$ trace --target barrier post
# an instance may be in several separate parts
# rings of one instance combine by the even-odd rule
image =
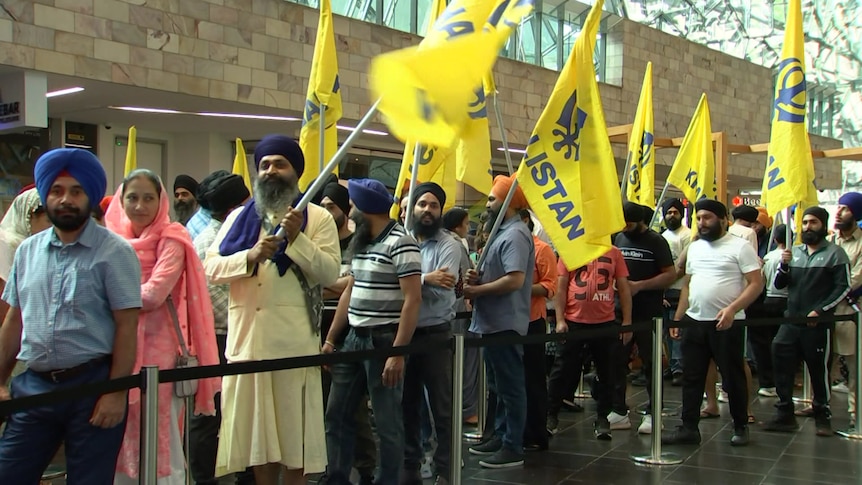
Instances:
[[[660,316],[653,319],[654,324],[653,335],[653,358],[652,399],[652,421],[653,429],[651,435],[652,439],[651,454],[632,454],[631,459],[637,463],[653,465],[675,465],[684,462],[683,458],[675,453],[663,452],[661,440],[662,430],[662,352],[663,320]]]
[[[184,397],[184,448],[186,471],[186,477],[185,481],[186,485],[193,485],[192,476],[190,465],[190,455],[191,449],[190,428],[194,407],[194,396],[195,395]]]
[[[487,411],[487,384],[485,372],[484,360],[482,354],[482,348],[478,346],[478,363],[477,416],[477,427],[476,431],[464,433],[464,438],[473,441],[478,442],[482,440]]]
[[[857,368],[854,390],[856,400],[855,405],[855,416],[856,420],[853,427],[845,431],[838,431],[837,434],[844,437],[852,439],[862,439],[862,423],[860,423],[860,416],[862,416],[862,393],[860,393],[860,372],[862,372],[862,313],[859,308],[854,302],[853,307],[856,312],[856,346],[855,363]]]
[[[451,457],[450,460],[450,483],[456,485],[460,485],[461,481],[462,440],[463,424],[462,416],[463,410],[463,381],[465,346],[465,337],[463,329],[454,334],[453,372],[452,407]]]
[[[587,386],[588,384],[586,378],[586,374],[582,367],[581,372],[581,381],[576,392],[574,396],[575,399],[587,399],[591,397],[591,393],[589,388]]]
[[[812,392],[810,384],[811,380],[809,372],[807,365],[803,365],[803,388],[801,397],[794,397],[793,401],[797,403],[810,404],[812,401]]]
[[[143,366],[141,370],[142,380],[142,390],[143,398],[141,403],[140,462],[140,485],[156,485],[158,478],[157,466],[158,460],[158,392],[159,370],[157,366]]]

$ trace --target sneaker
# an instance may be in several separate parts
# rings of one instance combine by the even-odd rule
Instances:
[[[598,440],[607,441],[612,440],[611,431],[611,427],[607,417],[598,416],[596,421],[594,424],[594,431],[595,435]]]
[[[611,430],[629,430],[632,426],[631,421],[627,412],[624,416],[615,412],[612,412],[608,414],[607,418],[609,422]]]
[[[835,384],[831,387],[832,392],[841,393],[847,394],[849,392],[846,383],[842,381]]]
[[[489,456],[495,454],[502,449],[502,442],[500,438],[497,437],[493,437],[487,440],[469,448],[469,452],[472,454],[482,456]]]
[[[786,416],[777,416],[765,424],[764,429],[765,431],[791,433],[798,431],[798,425],[795,416],[791,414]]]
[[[819,436],[826,437],[833,436],[833,431],[831,425],[831,416],[827,413],[823,413],[816,416],[815,419],[816,435]]]
[[[524,455],[501,447],[497,452],[490,456],[479,461],[480,466],[484,468],[500,469],[505,468],[519,467],[524,465]]]
[[[749,432],[748,426],[744,426],[735,428],[732,436],[730,440],[731,446],[744,446],[748,445],[750,441]]]
[[[672,381],[671,385],[674,387],[678,387],[682,386],[683,382],[683,373],[680,371],[678,371],[673,373],[672,377]]]
[[[433,472],[431,464],[432,462],[432,458],[426,456],[421,465],[420,470],[420,474],[422,479],[427,479],[433,477]]]
[[[652,434],[653,430],[653,424],[651,415],[644,415],[642,422],[638,428],[638,434]],[[664,426],[662,423],[662,429]]]
[[[766,388],[759,388],[758,392],[757,392],[759,396],[773,398],[778,397],[775,387],[770,387]]]
[[[678,426],[671,432],[662,434],[662,444],[673,445],[678,444],[699,445],[701,441],[701,436],[698,430],[689,429],[682,426]]]
[[[546,421],[546,429],[549,434],[553,436],[558,432],[559,424],[558,418],[556,415],[552,415],[548,414]]]

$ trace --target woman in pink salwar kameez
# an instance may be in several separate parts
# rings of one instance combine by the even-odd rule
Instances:
[[[142,274],[142,307],[139,319],[137,357],[134,371],[138,372],[143,365],[156,365],[162,370],[175,368],[180,346],[167,304],[169,296],[176,307],[183,336],[192,354],[197,355],[200,365],[213,365],[219,363],[215,338],[211,304],[202,267],[186,230],[182,225],[170,222],[168,195],[157,175],[148,170],[135,170],[127,177],[118,189],[105,215],[106,227],[125,238],[132,244],[141,262]],[[183,400],[174,396],[174,383],[159,384],[158,484],[185,484],[185,465],[182,447]],[[137,483],[139,475],[141,392],[134,388],[129,394],[129,409],[125,435],[117,466],[116,484]],[[220,379],[200,379],[193,412],[208,415],[214,415],[214,396],[220,387]]]

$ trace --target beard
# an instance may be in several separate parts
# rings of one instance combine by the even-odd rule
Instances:
[[[856,222],[852,219],[846,220],[841,219],[836,221],[834,226],[836,230],[843,231],[848,231],[852,229],[856,226]]]
[[[722,228],[720,224],[711,225],[703,226],[699,228],[698,233],[700,238],[706,241],[711,242],[718,240],[721,236]]]
[[[264,219],[270,213],[276,214],[280,217],[286,214],[288,208],[292,206],[295,202],[300,193],[296,181],[284,178],[277,175],[269,175],[255,179],[254,190],[255,206],[259,216]]]
[[[87,221],[90,217],[90,211],[83,211],[79,208],[72,206],[60,206],[53,210],[49,208],[46,212],[48,218],[57,229],[66,232],[71,232],[80,229]],[[63,211],[63,214],[59,214],[58,211]]]
[[[347,216],[343,213],[337,217],[333,218],[336,224],[337,229],[340,230],[343,228],[347,221]]]
[[[682,224],[681,222],[681,218],[673,217],[666,217],[665,220],[665,224],[667,228],[671,231],[675,231],[680,228]]]
[[[349,250],[352,255],[363,253],[372,240],[371,231],[371,226],[369,221],[365,214],[357,210],[355,210],[350,217],[355,225],[353,236],[350,243]]]
[[[174,209],[177,219],[177,221],[184,225],[193,215],[195,211],[195,202],[191,200],[186,201],[184,200],[176,200],[173,205],[174,205]]]
[[[642,230],[642,228],[639,224],[635,229],[628,231],[629,230],[623,231],[624,235],[631,240],[636,240],[640,238],[646,231]]]
[[[801,239],[804,244],[810,245],[814,246],[817,245],[825,239],[828,233],[825,229],[822,229],[817,231],[809,230],[803,231],[801,234]]]
[[[427,212],[424,212],[418,215],[414,214],[415,221],[414,219],[412,226],[413,232],[421,238],[426,239],[433,237],[439,231],[442,226],[442,220],[433,216],[433,215]],[[421,220],[426,216],[431,216],[431,221],[428,225]]]

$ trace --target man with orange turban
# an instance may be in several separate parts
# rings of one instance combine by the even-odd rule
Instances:
[[[517,187],[510,204],[503,214],[503,221],[496,236],[485,248],[487,255],[482,267],[468,271],[464,295],[473,301],[474,309],[470,331],[484,336],[499,335],[526,335],[530,319],[531,290],[535,263],[535,251],[532,236],[517,212],[528,207],[523,191]],[[485,348],[488,386],[497,395],[496,414],[499,418],[494,434],[479,444],[470,448],[470,453],[483,456],[479,463],[483,468],[503,468],[523,466],[524,461],[523,438],[526,419],[526,393],[523,363],[523,349],[521,345],[499,345]],[[514,182],[514,176],[496,176],[486,205],[491,221],[501,214],[503,202]]]
[[[773,219],[768,215],[767,210],[763,207],[757,207],[758,217],[751,227],[756,232],[758,243],[758,255],[761,259],[765,257],[766,253],[769,252],[771,242],[769,236],[770,230],[773,224]]]

